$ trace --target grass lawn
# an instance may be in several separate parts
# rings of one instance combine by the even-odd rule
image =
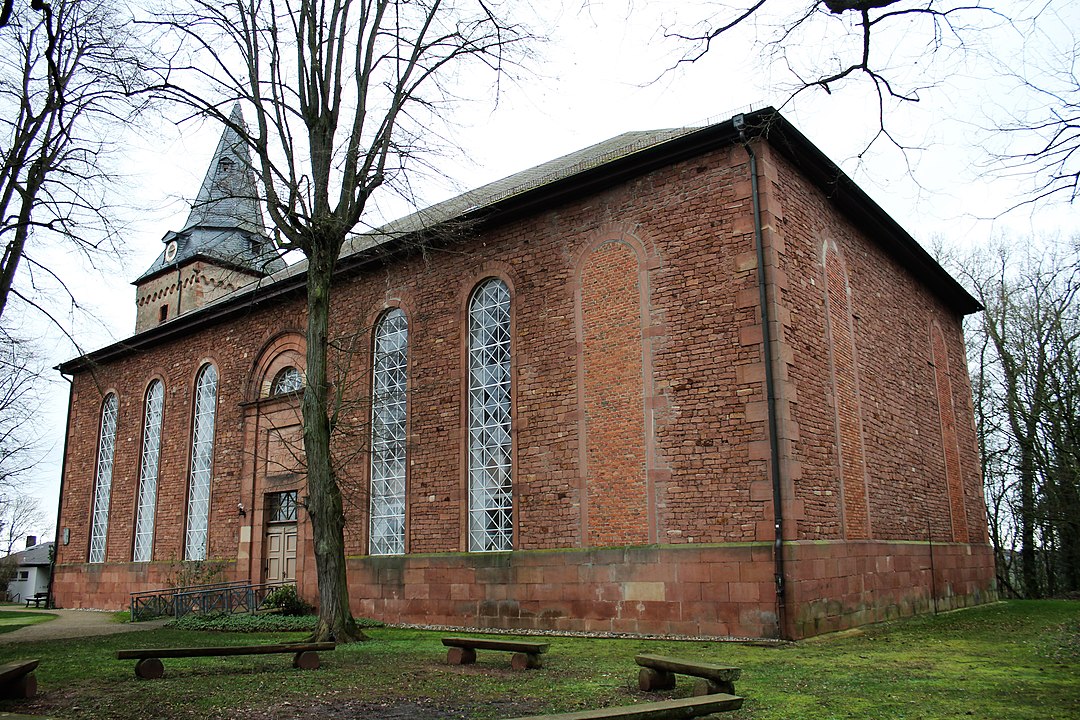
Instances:
[[[874,718],[891,719],[975,718],[1048,720],[1080,718],[1080,601],[1008,602],[959,612],[890,623],[776,647],[723,643],[553,637],[542,670],[511,672],[508,654],[479,651],[476,666],[448,666],[439,638],[447,633],[389,628],[368,629],[372,642],[342,647],[322,655],[323,667],[317,671],[294,671],[289,655],[164,660],[166,673],[161,680],[141,681],[133,675],[133,662],[114,659],[117,648],[264,643],[301,638],[300,633],[254,634],[193,632],[168,629],[49,643],[0,645],[0,661],[38,656],[39,697],[29,701],[1,701],[0,710],[71,718],[234,718],[245,720],[292,718],[413,718],[417,720],[490,719],[660,699],[637,691],[634,653],[649,651],[736,665],[744,670],[736,691],[747,698],[742,710],[717,717],[733,720]],[[681,678],[675,691],[658,695],[662,698],[689,695],[691,680]]]
[[[13,631],[26,626],[48,621],[55,619],[55,615],[29,611],[5,611],[0,612],[0,633],[5,633]]]

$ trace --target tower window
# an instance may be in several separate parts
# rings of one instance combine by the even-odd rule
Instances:
[[[168,304],[164,304],[159,307],[159,322],[165,322],[168,318]]]

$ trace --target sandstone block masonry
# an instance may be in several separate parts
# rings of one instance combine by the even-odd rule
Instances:
[[[346,496],[350,594],[353,612],[392,621],[485,627],[799,637],[887,618],[986,601],[994,591],[960,322],[967,307],[881,235],[903,231],[855,217],[822,187],[799,153],[763,136],[755,141],[778,413],[777,438],[769,438],[749,158],[741,144],[725,140],[512,214],[493,214],[467,232],[349,269],[335,285],[332,318],[334,382],[346,398],[335,446]],[[60,527],[70,541],[58,545],[55,596],[64,607],[123,607],[130,592],[161,586],[183,566],[196,374],[208,362],[219,370],[207,554],[229,579],[263,579],[269,523],[263,510],[268,493],[303,489],[303,468],[279,459],[299,433],[297,397],[266,397],[270,379],[285,363],[302,362],[304,303],[298,294],[279,293],[266,301],[249,300],[228,311],[195,312],[126,349],[69,366],[73,383]],[[495,276],[510,289],[512,552],[468,553],[469,463],[468,301],[477,284]],[[371,327],[388,308],[402,308],[408,320],[408,401],[404,555],[370,554]],[[131,563],[146,387],[157,378],[166,389],[152,562]],[[104,563],[87,563],[102,399],[113,391],[120,401]],[[300,511],[295,573],[302,595],[317,600],[310,530]],[[778,593],[775,529],[782,511],[783,588]],[[772,439],[779,445],[780,499],[775,498],[770,469]]]

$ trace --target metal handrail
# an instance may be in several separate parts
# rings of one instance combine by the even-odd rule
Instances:
[[[251,613],[258,611],[267,597],[274,589],[294,584],[290,582],[252,583],[245,581],[228,582],[130,593],[131,618],[132,622],[163,616],[181,617],[193,613],[221,612],[230,614],[240,611]]]

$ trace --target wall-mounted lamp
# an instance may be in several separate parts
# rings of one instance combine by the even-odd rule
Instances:
[[[246,516],[246,510],[242,502],[237,503],[237,508],[239,516],[244,517]]]

